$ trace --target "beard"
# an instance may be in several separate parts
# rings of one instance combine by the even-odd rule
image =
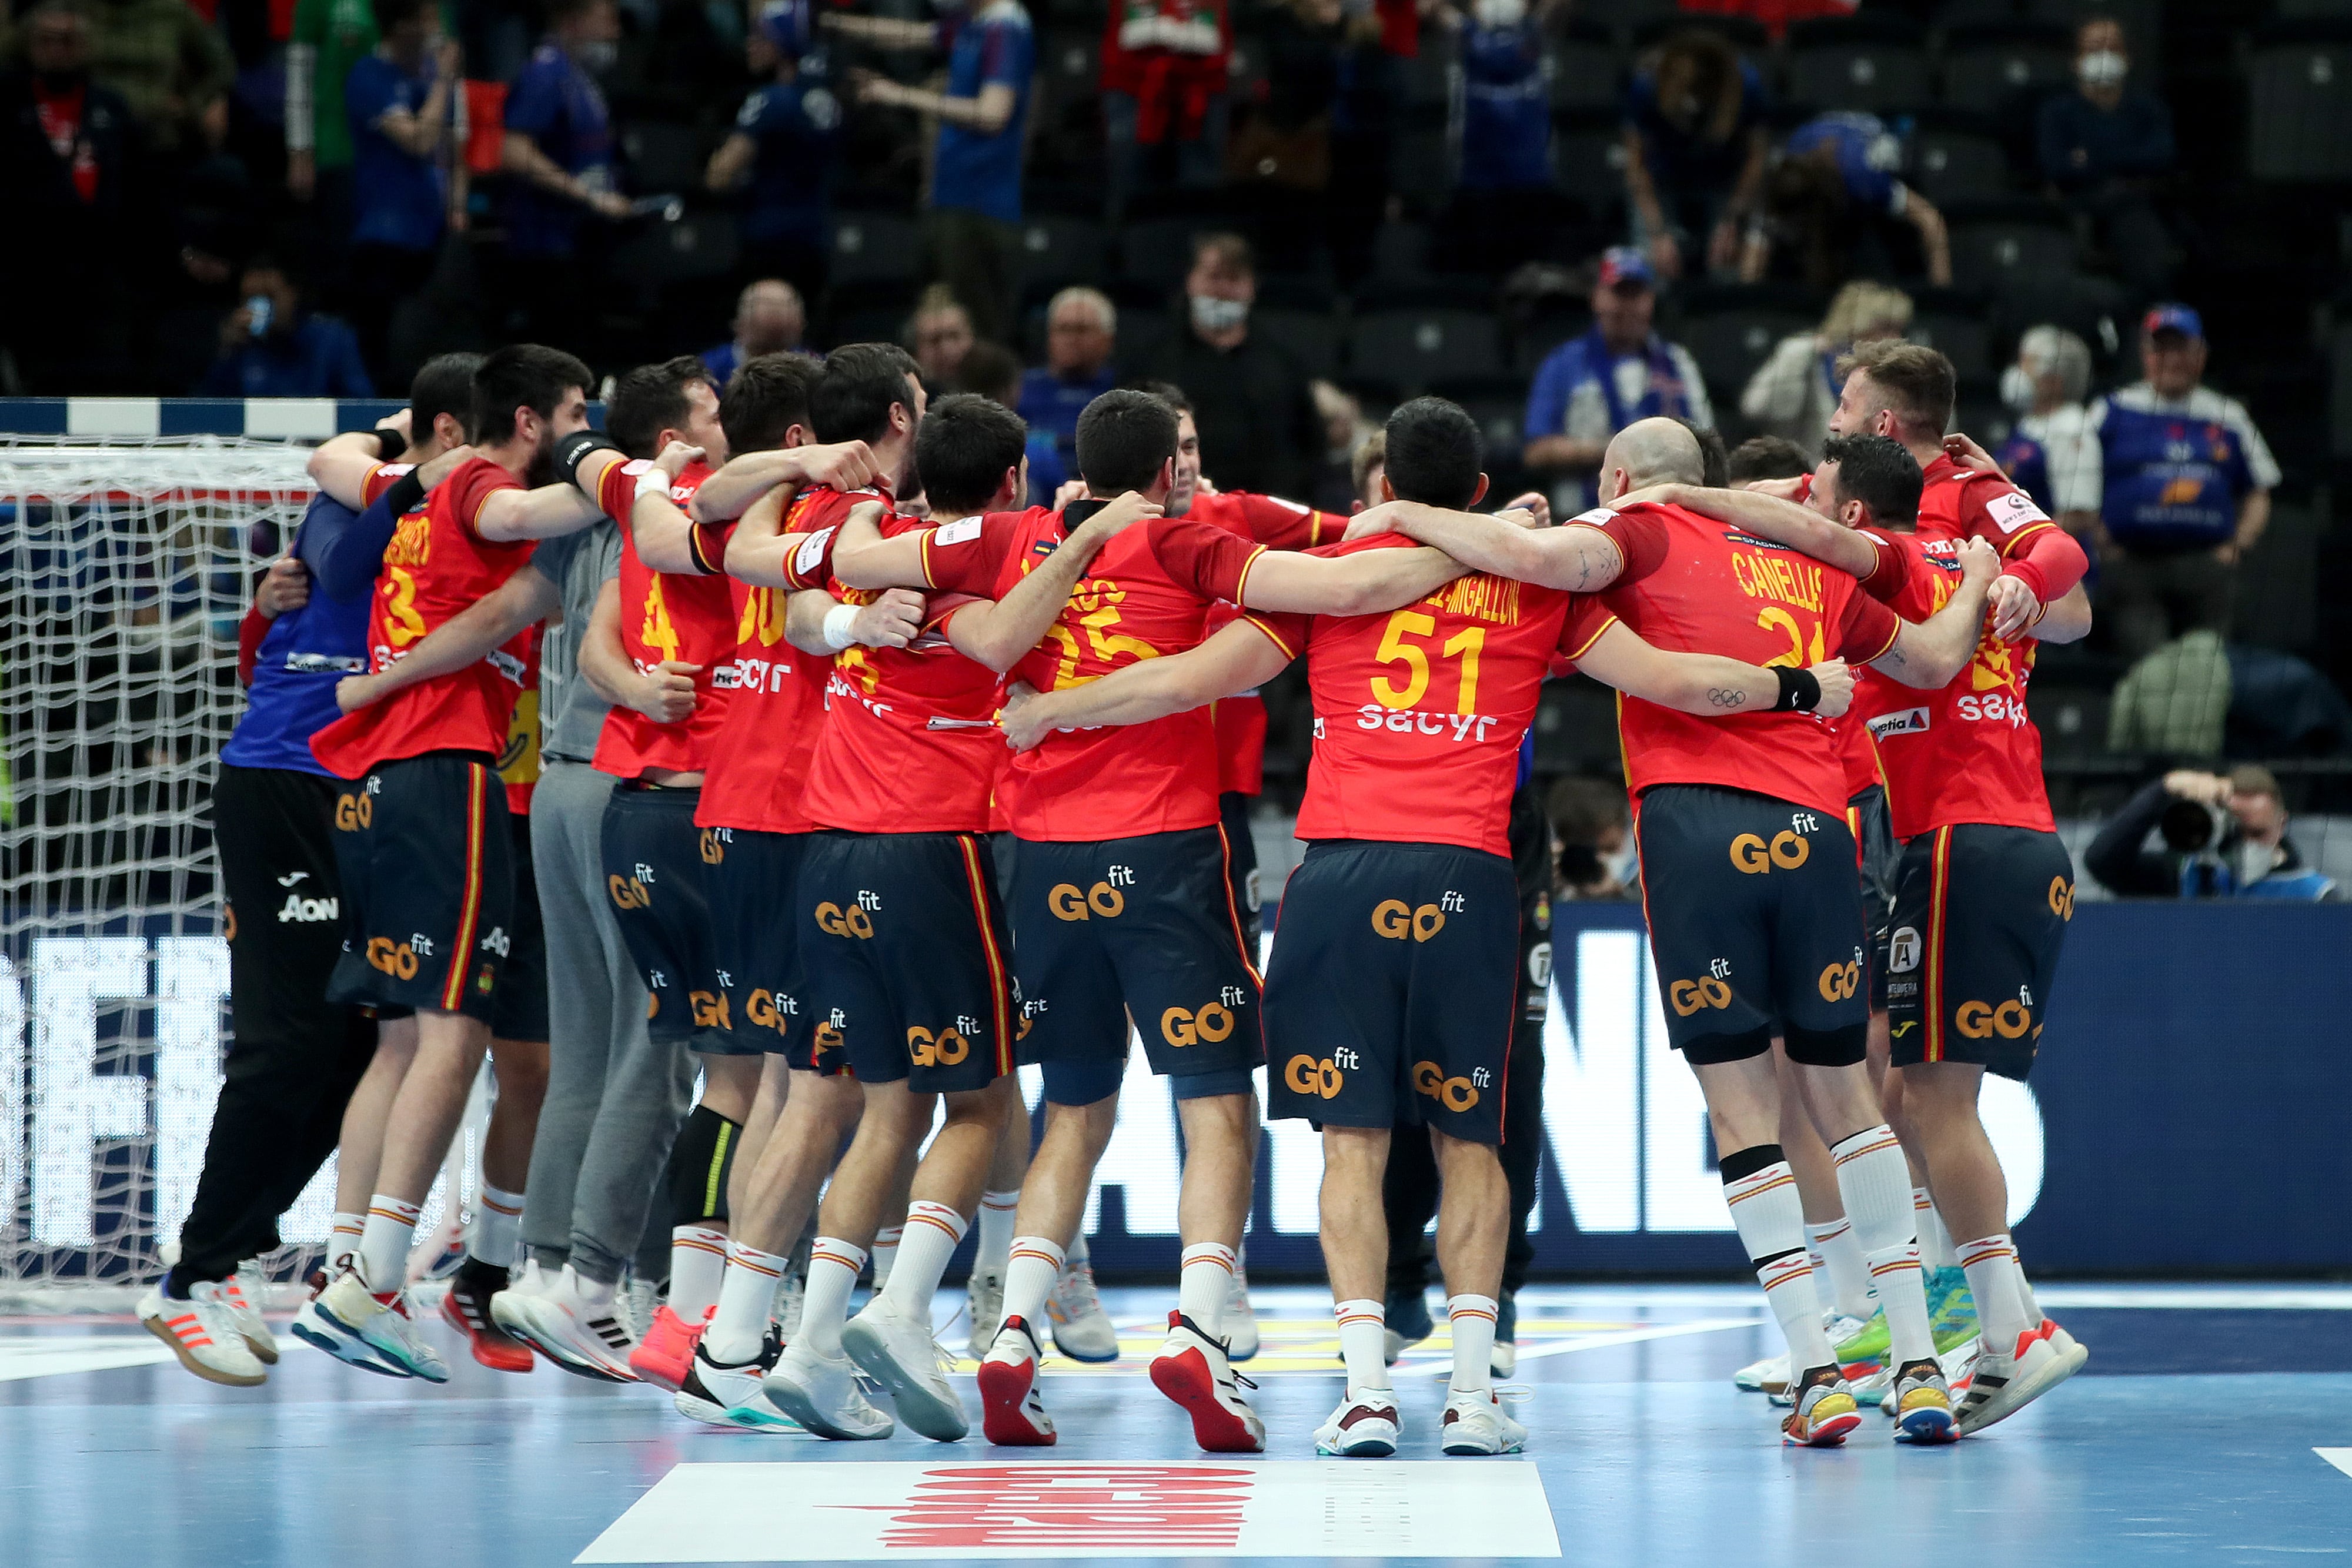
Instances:
[[[553,483],[556,479],[555,451],[556,441],[550,426],[543,426],[538,446],[521,476],[523,484],[530,488],[538,488]]]

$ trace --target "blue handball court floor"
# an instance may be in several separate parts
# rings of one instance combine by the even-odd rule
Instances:
[[[1271,1437],[1262,1458],[1218,1461],[1194,1449],[1185,1420],[1142,1375],[1170,1291],[1107,1291],[1125,1353],[1107,1368],[1050,1361],[1043,1393],[1064,1434],[1055,1449],[1016,1451],[901,1437],[859,1446],[698,1428],[654,1388],[593,1385],[543,1367],[524,1377],[478,1369],[433,1320],[457,1373],[445,1388],[352,1372],[281,1333],[282,1358],[265,1388],[232,1391],[195,1381],[127,1317],[0,1318],[0,1565],[162,1568],[531,1568],[563,1563],[1240,1559],[1566,1562],[1626,1568],[1766,1568],[1848,1561],[1913,1565],[2263,1564],[2352,1554],[2352,1286],[2046,1287],[2041,1297],[2093,1353],[2084,1373],[2010,1422],[1947,1449],[1898,1449],[1874,1417],[1843,1451],[1784,1450],[1765,1399],[1733,1389],[1733,1369],[1778,1346],[1753,1288],[1547,1287],[1522,1295],[1518,1412],[1532,1434],[1523,1457],[1443,1459],[1435,1437],[1446,1360],[1441,1339],[1398,1365],[1406,1443],[1393,1461],[1318,1461],[1310,1435],[1342,1392],[1327,1295],[1302,1288],[1257,1291],[1265,1348],[1248,1367]],[[943,1326],[961,1293],[940,1294]]]

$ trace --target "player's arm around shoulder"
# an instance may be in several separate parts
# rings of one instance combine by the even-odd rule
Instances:
[[[1866,580],[1878,565],[1876,547],[1867,538],[1822,517],[1793,500],[1759,491],[1714,488],[1676,484],[1659,486],[1641,495],[1732,525],[1758,537],[1801,551],[1816,559]]]
[[[925,563],[925,544],[940,528],[908,531],[887,538],[880,534],[880,523],[887,510],[878,501],[863,501],[850,509],[832,547],[832,573],[845,587],[863,590],[930,587]]]
[[[458,517],[484,539],[495,542],[515,542],[550,538],[578,531],[604,516],[593,493],[585,493],[567,480],[530,489],[510,482],[488,487],[486,494],[457,497]]]
[[[1543,528],[1530,512],[1516,509],[1490,515],[1392,500],[1368,508],[1351,519],[1346,537],[1350,542],[1383,532],[1396,532],[1443,553],[1465,569],[1575,591],[1595,591],[1612,580],[1622,560],[1612,543],[1595,537],[1597,528],[1580,518],[1575,527]],[[1424,593],[1452,579],[1440,577]]]
[[[1969,665],[1983,632],[1987,593],[2000,567],[1998,555],[1986,541],[1973,538],[1962,543],[1958,556],[1963,579],[1948,602],[1925,623],[1896,620],[1893,637],[1882,652],[1869,661],[1872,666],[1899,683],[1918,689],[1937,689],[1947,685]]]
[[[1172,655],[1140,660],[1097,679],[1043,695],[1016,683],[999,721],[1014,750],[1030,750],[1054,731],[1143,723],[1195,708],[1270,680],[1287,664],[1298,650],[1285,646],[1275,630],[1255,619],[1235,620],[1194,648]]]
[[[959,651],[1001,674],[1008,671],[1040,643],[1067,604],[1070,594],[1102,546],[1125,528],[1160,515],[1161,507],[1130,491],[1113,500],[1088,517],[997,601],[983,600],[959,610],[948,624],[950,640]]]
[[[336,685],[338,706],[346,713],[379,701],[404,688],[477,664],[532,622],[546,617],[559,603],[557,585],[539,571],[528,569],[514,571],[503,584],[428,633],[382,672],[343,677]]]
[[[1798,673],[1775,670],[1714,654],[1660,650],[1613,617],[1598,637],[1577,656],[1578,668],[1620,691],[1663,706],[1701,716],[1716,717],[1754,713],[1811,711],[1831,718],[1843,715],[1851,701],[1853,680],[1843,659],[1828,660],[1802,673],[1811,682],[1794,678]]]

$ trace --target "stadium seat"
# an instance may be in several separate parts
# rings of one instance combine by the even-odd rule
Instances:
[[[1638,37],[1643,30],[1663,23],[1670,25],[1680,16],[1674,0],[1585,0],[1576,7],[1576,19],[1605,28],[1622,41]]]
[[[1533,727],[1536,767],[1545,773],[1588,771],[1615,777],[1622,766],[1614,692],[1595,681],[1580,676],[1544,682]]]
[[[655,219],[645,224],[613,252],[609,274],[617,283],[658,286],[724,278],[735,270],[739,250],[735,220],[730,214],[709,212],[688,214],[673,223]]]
[[[833,227],[829,278],[835,284],[877,281],[898,283],[911,287],[917,275],[920,231],[913,219],[890,214],[858,211],[836,214]]]
[[[1024,288],[1098,283],[1107,271],[1108,242],[1103,225],[1082,218],[1049,215],[1030,215],[1021,228],[1022,274]]]
[[[1523,438],[1526,385],[1520,378],[1506,375],[1444,379],[1433,384],[1429,390],[1434,395],[1444,397],[1463,406],[1477,422],[1486,444],[1487,471],[1496,479],[1487,499],[1496,501],[1510,498],[1502,476],[1506,471],[1517,472]]]
[[[1400,102],[1409,109],[1415,106],[1450,106],[1458,54],[1450,33],[1440,28],[1423,27],[1416,55],[1395,62],[1396,77],[1401,91]]]
[[[2105,744],[2112,698],[2110,686],[2079,685],[2036,681],[2028,688],[2028,712],[2042,735],[2045,758],[2053,760],[2085,761],[2106,756]]]
[[[1374,233],[1372,277],[1381,283],[1412,283],[1426,280],[1431,269],[1432,231],[1428,225],[1409,221],[1383,222]]]
[[[2282,20],[2294,20],[2352,19],[2352,0],[2276,0],[2275,16]]]
[[[1043,86],[1057,103],[1091,97],[1098,91],[1101,29],[1097,26],[1088,29],[1054,30],[1042,37],[1038,50],[1037,71]]]
[[[1349,330],[1349,366],[1353,374],[1388,384],[1408,397],[1426,389],[1435,379],[1498,375],[1505,370],[1499,327],[1492,314],[1449,305],[1378,308],[1359,313]]]
[[[1560,193],[1579,201],[1597,215],[1606,215],[1625,202],[1624,172],[1626,159],[1622,134],[1613,122],[1597,123],[1583,116],[1556,118],[1554,143],[1555,181]]]
[[[1759,61],[1771,52],[1772,38],[1762,23],[1750,16],[1732,14],[1675,10],[1636,26],[1633,36],[1637,47],[1647,50],[1675,33],[1687,29],[1709,30],[1723,37],[1741,53]]]
[[[2071,31],[2093,17],[2111,17],[2122,23],[2136,72],[2145,80],[2158,80],[2163,55],[2163,0],[2024,0],[2024,14],[2031,20],[2058,23]]]
[[[1251,311],[1251,331],[1288,350],[1312,376],[1329,380],[1339,373],[1345,333],[1340,319],[1330,310],[1316,311],[1260,305]]]
[[[1697,363],[1711,403],[1721,413],[1736,409],[1741,390],[1782,338],[1812,327],[1818,320],[1818,310],[1808,307],[1800,294],[1773,286],[1716,285],[1695,287],[1688,292],[1683,326],[1666,335],[1682,343]]]
[[[1997,375],[1991,358],[1990,337],[1982,308],[1933,308],[1923,298],[1906,337],[1913,341],[1938,350],[1952,362],[1958,378],[1964,384],[1983,383]]]
[[[1443,208],[1457,179],[1459,153],[1444,109],[1435,105],[1407,105],[1399,114],[1400,124],[1391,144],[1390,190],[1403,199],[1409,210],[1430,214]]]
[[[1204,216],[1134,218],[1122,225],[1118,236],[1121,276],[1130,281],[1164,291],[1179,285],[1190,269],[1192,235],[1222,226],[1216,220]]]
[[[1609,31],[1594,23],[1580,20],[1569,23],[1559,31],[1549,51],[1550,100],[1555,110],[1610,110],[1616,108],[1622,95],[1625,59]]]
[[[1948,35],[1943,56],[1944,100],[1949,106],[1990,115],[1999,113],[2067,83],[2072,76],[2072,42],[2067,28],[2056,23],[2023,21],[1955,28]]]
[[[2329,345],[2330,365],[2330,451],[2337,460],[2352,460],[2352,319],[2339,319],[2332,332]]]
[[[1788,95],[1793,101],[1821,110],[1895,110],[1925,103],[1932,95],[1927,55],[1920,30],[1906,22],[1865,15],[1797,22],[1790,27],[1788,44]]]
[[[2007,194],[2011,187],[2008,157],[1999,141],[1978,131],[1924,122],[1908,142],[1906,181],[1940,208],[1953,202],[1997,198]]]
[[[1269,39],[1264,33],[1243,28],[1235,31],[1228,55],[1228,91],[1234,104],[1256,102],[1268,78]]]
[[[1590,312],[1581,300],[1549,302],[1517,325],[1511,335],[1512,369],[1522,377],[1531,376],[1546,358],[1562,343],[1589,330],[1592,322]]]
[[[2021,281],[2054,273],[2070,274],[2076,269],[2077,242],[2064,210],[2030,200],[1958,204],[1946,214],[1949,222],[1954,281],[1959,287],[1997,292]]]
[[[2275,24],[2262,33],[2249,60],[2248,170],[2256,179],[2285,182],[2319,182],[2352,179],[2352,23],[2299,21]]]
[[[2326,579],[2319,558],[2327,526],[2309,507],[2282,505],[2274,507],[2268,528],[2243,561],[2233,594],[2234,640],[2294,652],[2310,648],[2316,639],[2319,585]]]
[[[628,166],[630,188],[640,192],[682,193],[701,189],[704,165],[698,133],[693,126],[661,120],[638,120],[628,122],[621,131],[619,141]]]

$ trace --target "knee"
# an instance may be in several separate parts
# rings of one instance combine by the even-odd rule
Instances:
[[[1441,1180],[1478,1179],[1490,1176],[1496,1180],[1501,1180],[1502,1169],[1498,1150],[1495,1145],[1454,1137],[1433,1126],[1429,1131],[1432,1151],[1441,1174]]]
[[[536,1103],[544,1100],[549,1082],[549,1060],[545,1044],[498,1042],[492,1051],[492,1065],[500,1101]]]
[[[1327,1125],[1323,1130],[1323,1145],[1327,1177],[1336,1176],[1350,1183],[1368,1181],[1377,1185],[1385,1170],[1391,1141],[1390,1130]]]

